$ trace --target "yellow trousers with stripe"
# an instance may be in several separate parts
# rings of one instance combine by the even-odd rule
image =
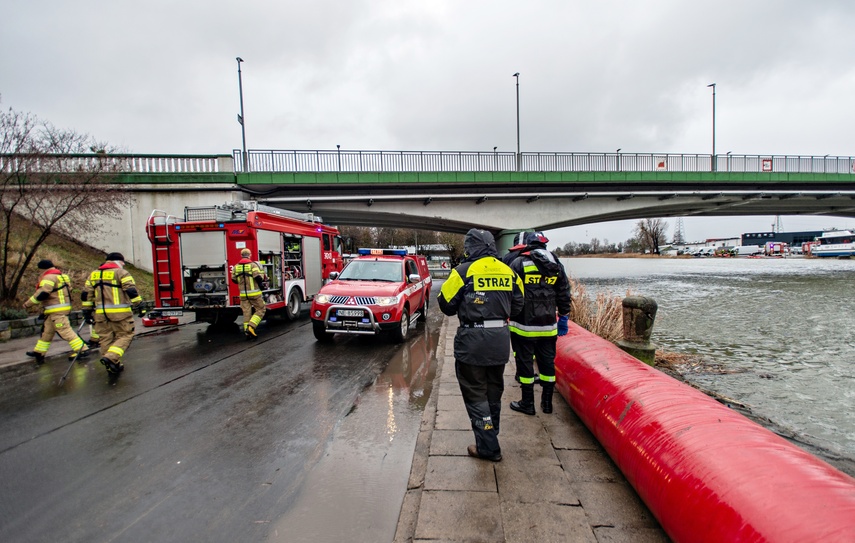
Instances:
[[[46,314],[41,336],[36,345],[34,351],[40,353],[46,353],[49,349],[54,336],[58,334],[63,340],[67,341],[73,351],[88,350],[88,348],[84,348],[84,341],[77,334],[71,326],[67,315],[63,314]]]
[[[132,315],[127,316],[121,320],[115,321],[108,320],[103,314],[95,314],[95,331],[99,337],[99,346],[101,351],[102,357],[117,363],[120,362],[127,349],[129,348],[135,334],[134,325],[134,319]]]

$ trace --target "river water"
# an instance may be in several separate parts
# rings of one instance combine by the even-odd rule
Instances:
[[[635,294],[654,298],[659,306],[652,339],[658,350],[702,356],[709,368],[682,373],[683,378],[701,388],[745,404],[753,414],[766,419],[798,440],[846,459],[855,459],[855,340],[851,329],[855,324],[855,260],[791,258],[784,259],[666,258],[578,258],[562,260],[569,274],[580,281],[590,294],[605,290],[623,298],[628,288]]]

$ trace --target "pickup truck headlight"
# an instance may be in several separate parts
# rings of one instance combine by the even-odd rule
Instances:
[[[381,306],[393,306],[398,304],[398,298],[394,296],[390,297],[376,297],[375,301],[376,305]]]
[[[315,297],[315,301],[320,304],[327,304],[330,302],[329,295],[323,294],[319,294]]]

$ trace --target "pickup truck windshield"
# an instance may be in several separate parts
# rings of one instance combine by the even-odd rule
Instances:
[[[362,260],[354,260],[347,265],[340,275],[338,279],[343,280],[403,282],[402,262],[390,261]]]

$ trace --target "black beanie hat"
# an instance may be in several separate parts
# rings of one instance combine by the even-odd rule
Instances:
[[[109,261],[123,261],[124,263],[124,257],[121,253],[117,252],[112,252],[106,255],[106,260]]]
[[[45,270],[50,269],[54,267],[54,265],[51,260],[45,259],[42,260],[37,263],[37,268],[40,269]]]

